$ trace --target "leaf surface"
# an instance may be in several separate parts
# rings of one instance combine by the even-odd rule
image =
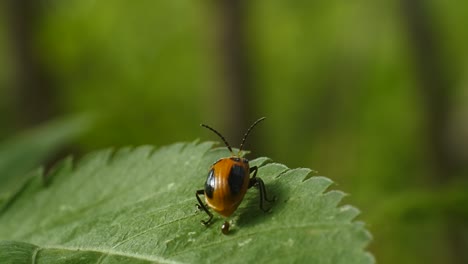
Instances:
[[[268,214],[259,209],[259,195],[255,187],[249,190],[240,207],[231,218],[231,230],[229,235],[223,235],[219,229],[225,219],[215,214],[213,225],[206,228],[199,221],[207,218],[206,213],[196,210],[195,190],[202,189],[210,165],[219,158],[228,155],[226,149],[212,148],[213,142],[193,143],[179,143],[156,149],[150,146],[101,151],[87,155],[74,166],[71,159],[65,159],[51,171],[52,182],[47,186],[42,185],[39,171],[5,211],[0,214],[0,263],[221,263],[257,262],[274,263],[374,263],[373,256],[364,250],[371,238],[361,222],[352,221],[359,213],[356,208],[346,205],[340,206],[344,193],[337,191],[325,191],[333,182],[326,177],[310,177],[310,169],[289,169],[284,165],[272,162],[267,158],[259,158],[251,161],[251,166],[260,166],[257,176],[264,180],[269,194],[277,198]]]
[[[42,163],[59,149],[83,132],[90,126],[90,122],[88,118],[84,116],[76,116],[52,121],[40,126],[0,143],[0,210],[16,194],[21,191],[25,183],[29,180],[30,172]]]

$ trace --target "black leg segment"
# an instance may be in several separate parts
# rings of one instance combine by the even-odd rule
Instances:
[[[206,225],[205,226],[209,225],[213,217],[213,214],[209,211],[205,205],[201,200],[199,196],[200,195],[204,195],[204,191],[203,189],[201,190],[197,190],[196,193],[196,197],[198,201],[197,208],[200,210],[204,210],[209,217],[209,219],[205,221],[203,220],[201,220],[202,224]]]
[[[260,209],[266,212],[270,209],[264,209],[264,203],[265,201],[270,202],[270,203],[274,201],[274,197],[273,199],[268,199],[264,182],[261,178],[257,178],[256,176],[258,169],[255,165],[254,167],[250,168],[250,173],[254,172],[253,173],[252,177],[250,179],[249,184],[249,188],[253,187],[253,186],[259,189],[260,193]]]

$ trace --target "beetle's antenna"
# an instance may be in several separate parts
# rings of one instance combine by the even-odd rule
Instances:
[[[217,134],[223,141],[231,153],[232,154],[233,152],[231,147],[224,137],[225,136],[223,136],[217,131],[209,126],[205,124],[200,124],[200,126],[207,128]]]
[[[246,139],[253,128],[260,122],[266,119],[266,117],[262,117],[257,120],[252,124],[244,135],[244,137],[243,137],[241,145],[240,144],[238,155],[239,155],[242,150]]]

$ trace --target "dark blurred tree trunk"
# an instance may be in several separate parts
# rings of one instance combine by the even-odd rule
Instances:
[[[45,70],[44,65],[38,52],[36,37],[38,21],[42,13],[41,6],[41,1],[35,0],[7,0],[6,5],[8,12],[8,25],[10,33],[12,55],[11,56],[14,67],[14,76],[12,93],[14,102],[16,126],[20,129],[31,127],[48,119],[56,112],[56,103],[55,92],[50,74]]]
[[[255,118],[252,113],[254,108],[253,91],[251,83],[251,74],[249,66],[246,27],[246,9],[248,5],[248,1],[238,0],[220,0],[214,2],[217,18],[218,16],[218,39],[220,54],[220,65],[222,72],[222,88],[224,97],[220,99],[223,103],[225,118],[224,122],[226,130],[225,134],[231,141],[236,140],[230,144],[236,146],[242,137],[245,130]]]
[[[5,4],[7,9],[8,19],[7,23],[9,28],[10,38],[11,54],[10,58],[14,67],[13,71],[14,75],[12,91],[12,107],[14,112],[15,130],[23,130],[35,126],[56,116],[58,111],[57,106],[56,90],[51,73],[47,69],[43,60],[43,55],[39,54],[37,35],[37,29],[40,19],[43,14],[42,1],[36,0],[7,0]],[[57,161],[70,154],[72,149],[71,147],[66,147],[54,154],[45,161],[46,172]]]
[[[444,62],[437,33],[431,25],[432,20],[426,9],[425,2],[420,0],[401,0],[405,19],[414,57],[419,85],[425,116],[426,133],[429,135],[428,139],[434,167],[435,171],[434,175],[437,181],[441,183],[447,182],[454,174],[456,167],[456,159],[448,141],[448,130],[451,111],[451,97],[453,89],[453,83],[450,78],[449,67]]]
[[[415,68],[419,84],[419,92],[422,98],[425,127],[426,141],[429,159],[428,163],[433,171],[431,181],[438,185],[444,185],[459,176],[460,160],[449,141],[449,131],[452,109],[452,96],[454,84],[450,70],[450,65],[444,60],[439,36],[435,26],[430,24],[435,20],[430,16],[426,0],[400,0],[401,9],[408,34],[410,43],[414,57]],[[468,244],[456,224],[458,219],[448,216],[448,235],[452,243],[453,255],[456,263],[468,263],[468,255],[466,251]]]

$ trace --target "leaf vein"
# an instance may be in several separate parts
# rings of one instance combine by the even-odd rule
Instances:
[[[113,255],[115,256],[119,256],[147,261],[153,263],[163,263],[176,264],[183,263],[178,261],[170,260],[165,258],[135,254],[130,254],[122,252],[109,250],[105,250],[97,248],[75,247],[49,246],[44,246],[42,247],[38,247],[35,252],[42,250],[53,250],[74,251],[78,251],[82,252],[85,251],[90,252],[94,252],[102,254],[105,256],[109,256]],[[38,254],[34,254],[35,257]],[[32,263],[35,264],[35,262]]]
[[[168,225],[184,220],[190,218],[194,216],[194,214],[190,214],[192,215],[189,215],[179,218],[173,220],[147,229],[141,232],[129,237],[128,238],[121,241],[112,247],[114,249],[131,240],[135,238],[143,235],[151,231],[167,225]]]

